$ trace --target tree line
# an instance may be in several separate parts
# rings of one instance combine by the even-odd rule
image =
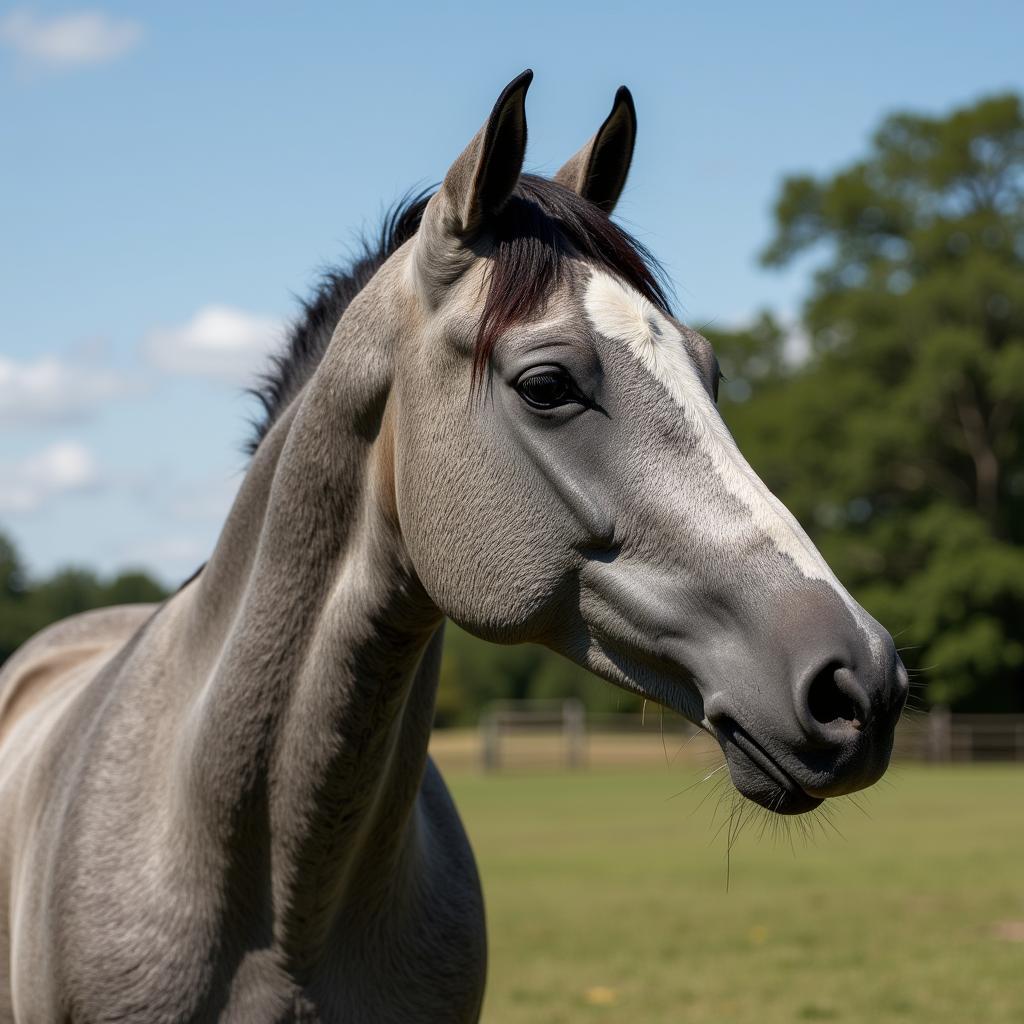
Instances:
[[[0,664],[10,656],[23,642],[50,623],[77,613],[108,605],[162,601],[167,591],[154,579],[143,571],[127,571],[104,579],[86,568],[65,568],[44,579],[32,580],[27,573],[22,559],[12,539],[0,532]]]

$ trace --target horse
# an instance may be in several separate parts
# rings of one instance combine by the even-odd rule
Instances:
[[[720,371],[710,344],[673,315],[651,257],[610,219],[633,157],[637,115],[624,87],[597,133],[550,180],[523,173],[530,71],[512,80],[435,192],[406,201],[386,222],[379,245],[347,270],[328,273],[260,390],[263,407],[247,471],[209,562],[162,605],[97,609],[46,628],[9,659],[0,684],[0,1021],[470,1022],[479,1019],[487,965],[484,908],[474,856],[444,782],[428,754],[445,619],[495,643],[539,642],[614,684],[682,714],[718,740],[739,793],[778,814],[796,814],[875,782],[885,771],[908,680],[889,635],[841,586],[805,532],[742,458],[715,405]]]

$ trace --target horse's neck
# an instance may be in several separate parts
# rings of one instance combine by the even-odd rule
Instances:
[[[440,617],[420,589],[402,543],[394,508],[386,381],[342,377],[355,371],[327,360],[260,446],[210,563],[180,598],[184,605],[175,615],[188,661],[187,675],[200,683],[189,706],[183,747],[189,792],[194,795],[204,834],[223,846],[227,857],[270,864],[274,936],[289,946],[307,942],[330,926],[331,909],[348,899],[347,886],[373,884],[366,874],[394,872],[409,838],[410,813],[424,768],[435,692],[440,643]]]

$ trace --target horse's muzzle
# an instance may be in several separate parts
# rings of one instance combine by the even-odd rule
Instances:
[[[744,796],[769,809],[786,815],[810,811],[825,799],[861,790],[877,781],[886,770],[892,750],[895,727],[903,708],[910,683],[889,634],[870,619],[868,626],[859,625],[857,637],[847,634],[842,643],[804,643],[804,652],[790,650],[780,666],[809,665],[794,681],[765,678],[752,697],[749,687],[742,698],[723,689],[705,700],[706,718],[725,755],[734,785]]]

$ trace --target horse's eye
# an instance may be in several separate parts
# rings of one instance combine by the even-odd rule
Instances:
[[[516,390],[527,403],[537,408],[555,408],[578,400],[575,388],[572,381],[564,372],[554,369],[545,370],[520,378],[516,385]]]

